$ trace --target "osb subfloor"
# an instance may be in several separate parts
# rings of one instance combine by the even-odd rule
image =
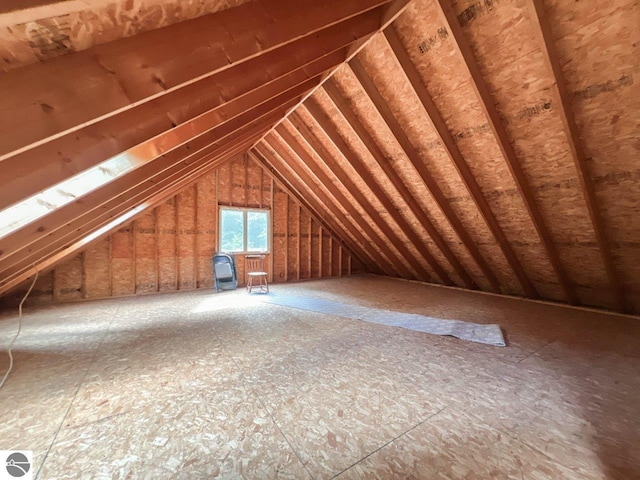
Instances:
[[[200,291],[44,307],[27,311],[21,336],[16,345],[16,367],[0,394],[0,449],[34,449],[37,478],[187,478],[198,478],[483,479],[640,479],[640,333],[639,320],[368,276],[271,286],[274,291],[321,297],[448,318],[501,324],[510,346],[499,348],[257,302],[243,291],[220,293]],[[5,317],[0,323],[0,337],[4,343],[15,329],[15,320]],[[7,366],[6,354],[2,354],[2,370]]]

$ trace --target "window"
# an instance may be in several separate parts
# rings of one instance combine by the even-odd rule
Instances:
[[[269,210],[229,208],[220,208],[220,250],[224,252],[237,253],[264,253],[268,251],[269,247]]]

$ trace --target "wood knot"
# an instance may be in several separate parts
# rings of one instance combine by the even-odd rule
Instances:
[[[45,103],[41,103],[40,105],[44,113],[49,113],[55,109],[51,106]]]
[[[41,226],[39,227],[38,227],[37,231],[39,232],[43,232],[45,229],[45,227]]]
[[[154,73],[152,77],[154,82],[158,84],[165,90],[167,90],[167,87],[164,82],[160,77],[155,74]]]

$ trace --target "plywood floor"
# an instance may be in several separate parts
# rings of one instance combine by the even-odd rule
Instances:
[[[38,478],[189,478],[491,479],[639,479],[640,467],[640,322],[634,319],[367,276],[273,286],[275,291],[327,298],[442,317],[502,324],[510,346],[499,348],[255,302],[242,291],[217,294],[203,291],[69,304],[28,310],[16,351],[16,368],[0,393],[0,449],[33,449]],[[6,315],[0,322],[0,339],[7,343],[16,322]],[[6,354],[1,355],[0,368],[7,367]]]

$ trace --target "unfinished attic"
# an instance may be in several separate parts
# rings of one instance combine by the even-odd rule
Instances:
[[[3,0],[0,13],[0,376],[0,478],[70,478],[521,479],[630,480],[640,478],[640,321],[640,3],[636,0],[477,0]]]

